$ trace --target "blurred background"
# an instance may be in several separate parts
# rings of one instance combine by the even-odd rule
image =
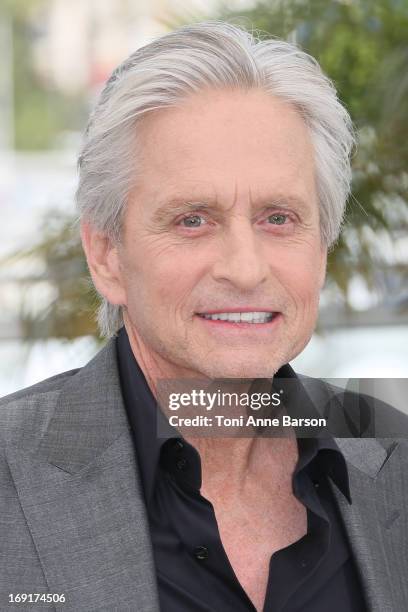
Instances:
[[[320,377],[408,378],[408,0],[269,0],[265,1],[171,0],[0,0],[0,396],[62,371],[84,365],[102,345],[93,319],[97,300],[89,281],[75,223],[74,194],[77,179],[76,160],[87,116],[104,83],[116,65],[137,48],[181,24],[208,19],[224,19],[295,42],[316,57],[335,84],[357,127],[359,146],[353,160],[353,195],[348,204],[347,220],[342,237],[330,257],[327,282],[322,297],[318,327],[307,349],[292,363],[299,372]]]

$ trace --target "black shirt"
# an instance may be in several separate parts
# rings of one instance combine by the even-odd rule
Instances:
[[[174,438],[174,429],[169,427],[169,438],[156,437],[156,418],[163,418],[144,376],[133,355],[125,328],[121,328],[117,340],[119,370],[124,401],[133,434],[148,515],[156,569],[161,611],[169,612],[254,612],[255,608],[237,579],[222,544],[212,504],[200,494],[201,480],[201,466],[199,452],[181,437]],[[272,555],[269,567],[269,575],[263,612],[362,612],[366,609],[358,576],[339,514],[328,483],[328,475],[351,503],[347,470],[344,458],[333,438],[297,438],[299,457],[293,477],[293,490],[296,497],[307,508],[307,534],[299,540]],[[285,364],[275,376],[286,378],[297,377],[292,368]]]

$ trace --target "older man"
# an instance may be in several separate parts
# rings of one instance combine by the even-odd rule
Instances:
[[[406,441],[358,439],[275,437],[212,437],[157,435],[156,420],[161,413],[156,402],[160,380],[228,380],[230,385],[262,379],[298,380],[288,363],[306,347],[316,323],[320,290],[325,280],[327,252],[338,236],[350,182],[351,122],[332,85],[312,58],[284,41],[258,40],[240,28],[225,23],[211,22],[181,28],[138,50],[116,70],[103,91],[89,123],[81,156],[78,196],[83,244],[95,288],[103,299],[98,318],[103,334],[113,337],[92,362],[80,370],[67,372],[2,400],[2,424],[6,458],[2,468],[1,554],[7,559],[1,574],[1,610],[34,609],[50,606],[64,611],[123,610],[178,612],[278,611],[401,612],[408,606],[407,522],[406,517],[408,452]],[[405,423],[404,419],[392,412],[394,431]],[[20,594],[44,594],[36,603]],[[300,404],[308,401],[299,389]]]

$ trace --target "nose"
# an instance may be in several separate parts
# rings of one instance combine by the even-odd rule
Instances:
[[[218,282],[229,283],[242,291],[250,291],[255,289],[266,280],[268,272],[268,267],[267,262],[263,253],[262,245],[251,223],[248,219],[236,219],[220,238],[221,242],[219,253],[213,267],[213,278]]]

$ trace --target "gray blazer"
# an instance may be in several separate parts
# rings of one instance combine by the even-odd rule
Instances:
[[[110,341],[86,367],[64,373],[2,399],[0,405],[0,611],[55,609],[66,612],[117,611],[159,612],[158,595],[147,518],[133,444],[121,394],[114,341]],[[337,438],[348,463],[352,501],[351,506],[332,482],[332,487],[355,558],[370,612],[404,612],[408,610],[408,444],[406,440]],[[65,603],[11,604],[8,595],[19,593],[65,594]]]

